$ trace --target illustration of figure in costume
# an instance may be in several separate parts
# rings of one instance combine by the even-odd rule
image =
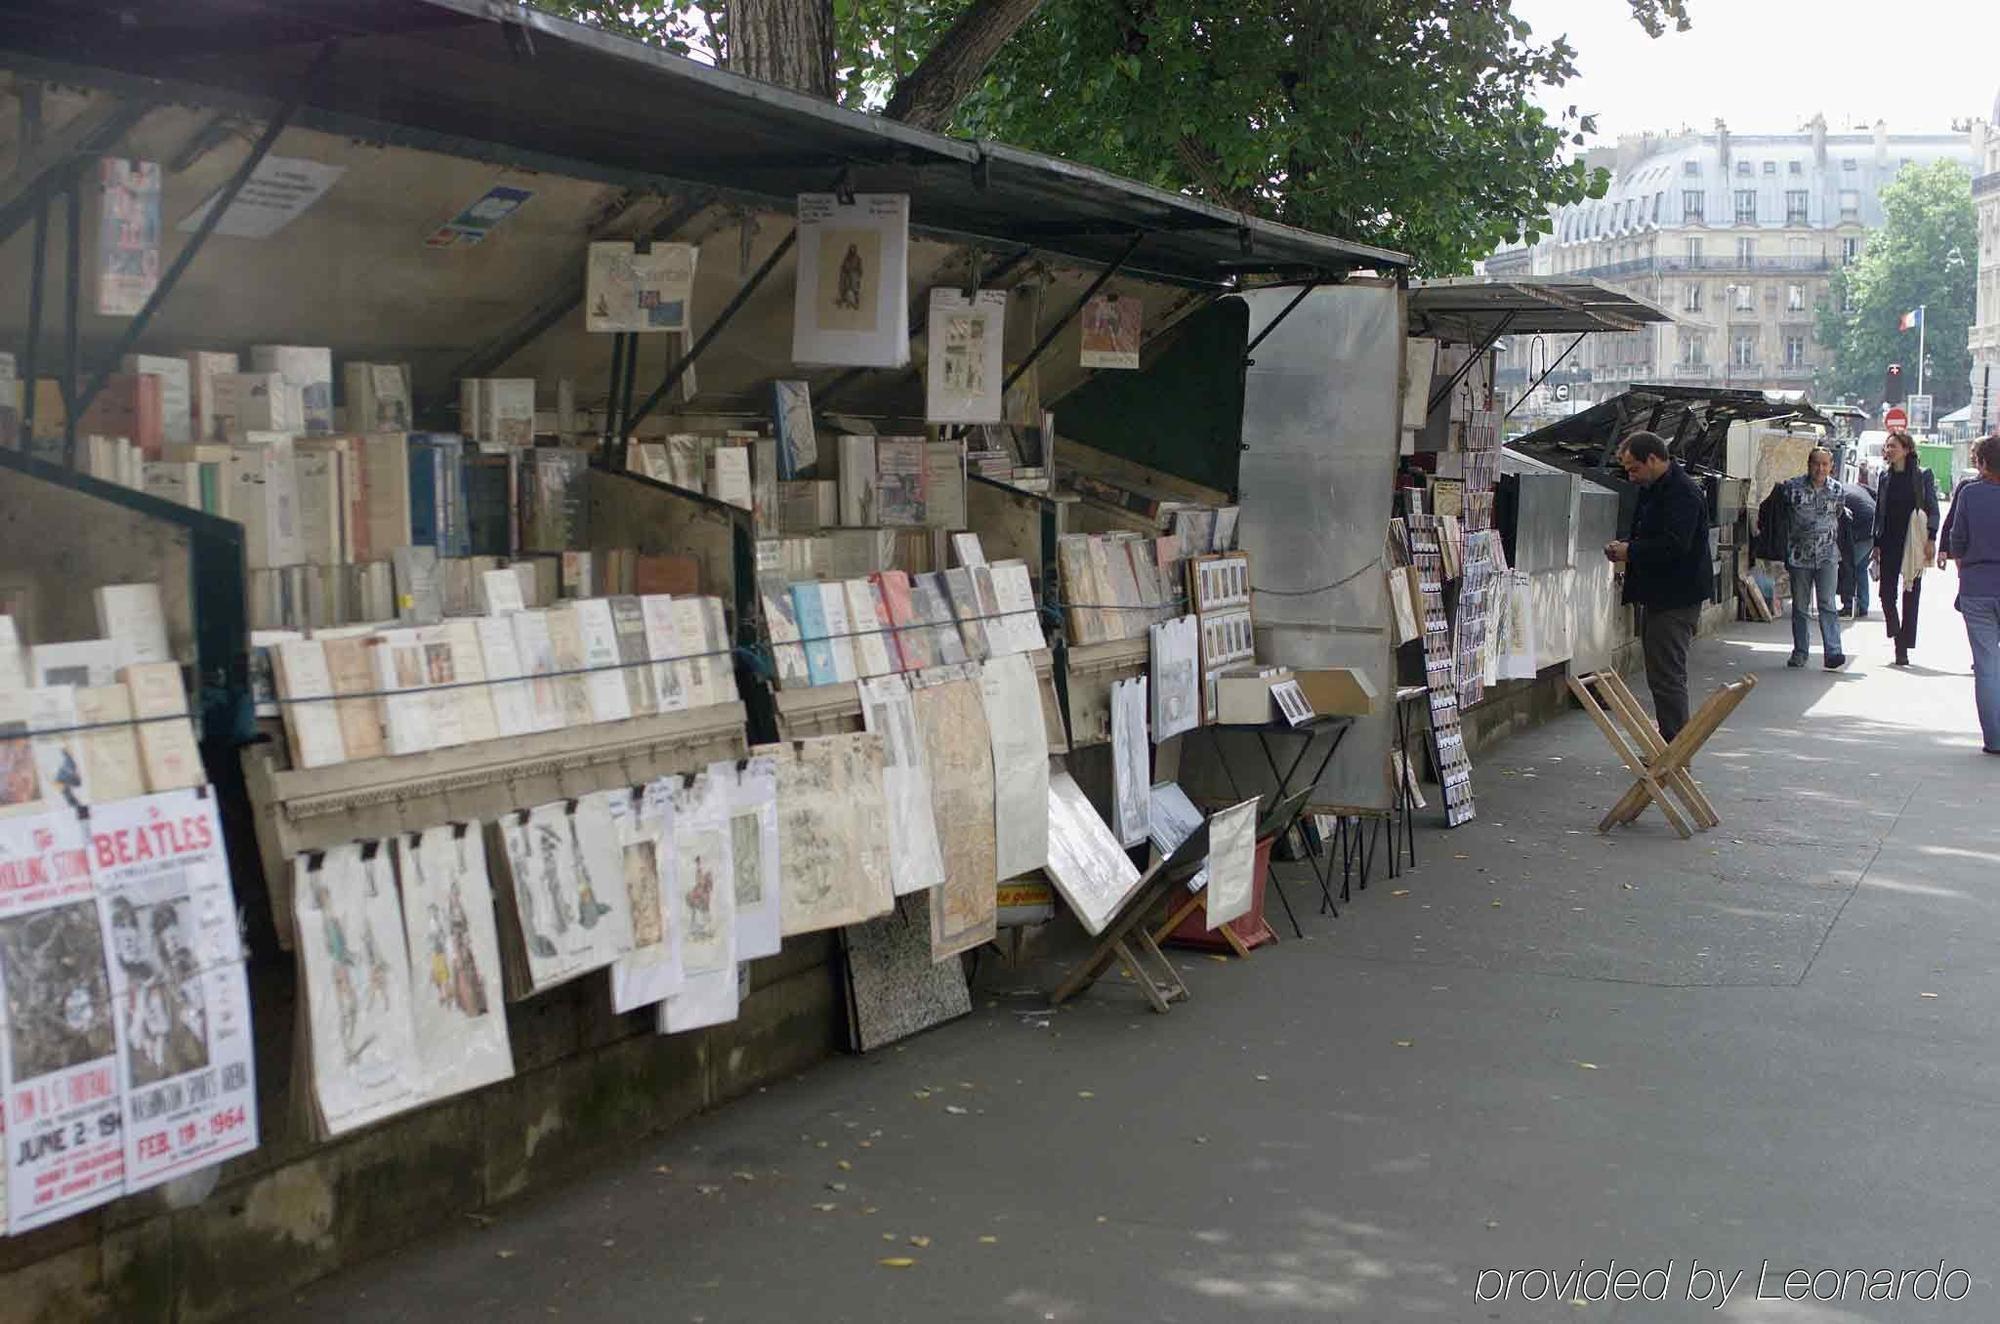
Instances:
[[[839,268],[835,306],[859,311],[862,306],[862,285],[864,274],[864,264],[856,244],[850,244]]]
[[[343,922],[331,908],[329,896],[323,883],[314,883],[314,903],[323,915],[323,935],[338,1008],[343,1047],[351,1061],[359,1050],[353,1041],[359,1010],[354,979],[355,956],[347,940]]]
[[[367,993],[364,1009],[372,1010],[379,1006],[385,1012],[390,1010],[390,992],[388,988],[389,965],[383,956],[371,925],[364,925],[363,936],[363,952],[368,968]]]
[[[554,831],[544,826],[539,829],[539,841],[544,887],[554,915],[555,932],[559,935],[567,933],[570,925],[569,911],[562,893],[560,870],[557,854],[560,848],[559,838]],[[572,850],[576,846],[572,837]]]
[[[527,944],[532,954],[541,958],[552,958],[558,953],[554,945],[540,930],[532,880],[526,876],[525,861],[516,860],[515,865],[515,880],[514,891],[520,907],[522,926]]]
[[[466,1016],[474,1018],[484,1016],[488,1010],[486,994],[476,963],[468,918],[462,902],[458,880],[454,879],[448,897],[448,924],[450,944],[450,961],[458,1006]]]
[[[712,907],[715,881],[712,866],[706,855],[697,858],[696,881],[687,891],[690,935],[697,941],[708,941],[714,934]]]
[[[593,929],[599,917],[610,913],[610,908],[597,901],[591,879],[582,854],[580,844],[572,833],[571,844],[573,859],[578,881],[578,911],[579,923],[586,929]]]
[[[443,925],[437,906],[433,903],[427,906],[426,923],[426,943],[429,953],[429,975],[434,994],[440,1006],[453,1005],[454,993]]]

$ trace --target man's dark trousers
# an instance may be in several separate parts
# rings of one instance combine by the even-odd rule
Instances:
[[[1661,736],[1670,743],[1686,724],[1689,716],[1687,681],[1687,658],[1702,609],[1700,605],[1672,608],[1641,608],[1644,663]]]

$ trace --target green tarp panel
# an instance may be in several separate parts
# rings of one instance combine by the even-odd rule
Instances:
[[[1953,489],[1956,477],[1955,468],[1956,453],[1953,446],[1945,444],[1918,443],[1918,461],[1935,476],[1939,494],[1949,494]]]
[[[1151,365],[1139,371],[1103,370],[1055,404],[1057,434],[1106,452],[1227,493],[1236,492],[1244,402],[1244,353],[1248,335],[1248,308],[1242,300],[1227,297],[1192,315],[1174,333],[1173,342]]]

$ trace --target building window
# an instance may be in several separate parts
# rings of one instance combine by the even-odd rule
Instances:
[[[1860,195],[1858,190],[1840,190],[1839,195],[1840,216],[1844,220],[1858,219]]]
[[[1756,367],[1757,338],[1753,333],[1744,333],[1734,337],[1732,345],[1732,365],[1738,369]]]
[[[1656,225],[1660,223],[1664,196],[1664,192],[1657,192],[1654,196],[1651,217],[1652,222]]]
[[[1683,304],[1684,311],[1693,312],[1701,312],[1703,307],[1703,285],[1698,282],[1690,282],[1685,285]]]
[[[1776,175],[1776,161],[1767,161],[1763,163],[1763,173],[1766,175]]]
[[[1700,236],[1686,238],[1686,256],[1690,263],[1699,263],[1703,256],[1703,240]]]
[[[1789,284],[1786,288],[1786,311],[1791,312],[1801,312],[1805,310],[1804,290],[1801,284]]]
[[[1753,311],[1754,305],[1754,287],[1747,284],[1731,286],[1734,296],[1733,304],[1736,311],[1741,312]]]
[[[1701,333],[1682,331],[1680,339],[1680,362],[1685,365],[1698,366],[1706,363],[1705,337]]]
[[[1748,265],[1754,264],[1756,253],[1756,240],[1751,237],[1738,237],[1736,244],[1736,256],[1739,264]]]
[[[1736,173],[1740,176],[1748,176],[1752,175],[1754,170],[1753,163],[1746,159],[1742,159],[1737,162],[1737,166]]]
[[[1862,240],[1857,236],[1849,236],[1841,239],[1841,260],[1843,265],[1850,265],[1857,261],[1860,254]]]
[[[1842,314],[1851,316],[1857,312],[1858,306],[1855,294],[1851,288],[1843,289],[1842,300]]]
[[[1808,190],[1791,190],[1786,192],[1786,224],[1791,225],[1804,225],[1808,223]]]
[[[1788,368],[1800,368],[1806,366],[1806,337],[1798,335],[1789,335],[1784,340],[1784,365]]]
[[[1701,190],[1683,190],[1683,222],[1699,222],[1705,219],[1704,194]]]
[[[1858,169],[1856,158],[1843,158],[1842,163],[1842,168],[1843,172],[1853,172]]]
[[[1701,172],[1699,163],[1695,160],[1688,160],[1683,163],[1683,175],[1687,177],[1699,177]]]
[[[1756,220],[1756,191],[1753,189],[1735,190],[1734,199],[1734,219],[1737,224],[1754,224]]]
[[[1803,174],[1803,169],[1802,162],[1796,160],[1788,162],[1788,174],[1796,176]]]

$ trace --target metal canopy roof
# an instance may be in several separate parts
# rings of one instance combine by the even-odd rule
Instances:
[[[1593,278],[1501,280],[1484,276],[1434,280],[1413,284],[1408,304],[1412,333],[1476,344],[1495,334],[1618,332],[1635,331],[1648,324],[1671,323],[1675,318],[1659,305]]]
[[[718,197],[790,209],[798,192],[835,189],[910,193],[914,228],[940,237],[1026,246],[1092,264],[1110,264],[1142,233],[1125,266],[1132,274],[1194,284],[1225,284],[1252,272],[1309,275],[1407,267],[1403,254],[1267,222],[1038,153],[931,133],[735,75],[527,8],[484,0],[65,0],[14,7],[0,31],[0,63],[22,75],[103,88],[140,101],[187,101],[263,116],[299,97],[294,123],[371,142],[414,147],[633,187],[713,190]],[[316,80],[305,75],[328,41],[338,45]]]
[[[1800,393],[1665,385],[1641,385],[1577,414],[1529,434],[1510,444],[1514,450],[1621,490],[1628,485],[1614,458],[1623,439],[1638,431],[1652,431],[1668,441],[1674,456],[1693,469],[1722,471],[1728,426],[1733,422],[1785,420],[1831,428],[1831,422]]]

